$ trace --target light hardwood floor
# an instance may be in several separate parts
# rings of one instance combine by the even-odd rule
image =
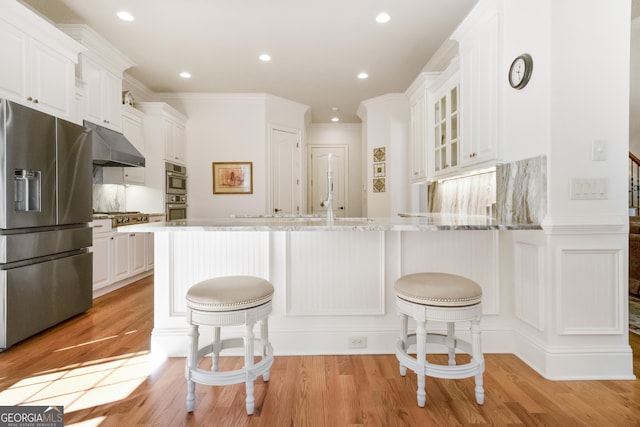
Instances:
[[[88,312],[23,342],[0,354],[0,405],[64,405],[65,425],[100,426],[317,426],[444,426],[470,425],[579,426],[640,426],[640,381],[547,381],[516,357],[508,354],[486,354],[485,404],[479,407],[474,401],[473,380],[442,380],[427,378],[427,404],[424,409],[416,405],[415,375],[399,376],[397,362],[394,355],[275,357],[270,383],[256,382],[256,410],[254,415],[246,416],[243,385],[220,387],[196,386],[196,411],[189,415],[185,409],[184,359],[154,360],[148,352],[153,319],[153,296],[152,279],[148,278],[97,299]],[[634,352],[634,374],[640,378],[640,337],[632,334],[631,340]],[[233,369],[241,365],[239,357],[224,357],[220,369]]]

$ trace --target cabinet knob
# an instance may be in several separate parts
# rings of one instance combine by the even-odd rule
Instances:
[[[114,240],[114,237],[110,237],[110,240]]]
[[[27,101],[31,101],[34,99],[31,97],[27,97]]]
[[[34,103],[38,103],[39,102],[38,99],[34,99],[33,101]]]
[[[135,233],[131,233],[130,236],[131,237],[135,237]]]

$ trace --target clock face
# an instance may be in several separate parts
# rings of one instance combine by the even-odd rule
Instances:
[[[511,83],[517,85],[521,83],[524,77],[525,65],[523,58],[518,58],[513,64],[510,75],[511,79]]]
[[[530,79],[533,65],[531,56],[527,54],[524,54],[517,57],[512,63],[509,72],[509,82],[512,87],[516,89],[521,89],[525,87]]]

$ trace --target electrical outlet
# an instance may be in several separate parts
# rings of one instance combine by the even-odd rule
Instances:
[[[366,348],[367,346],[367,337],[365,336],[353,336],[348,338],[348,348],[354,349],[361,348]]]

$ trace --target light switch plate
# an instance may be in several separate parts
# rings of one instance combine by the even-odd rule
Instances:
[[[604,140],[593,140],[592,145],[592,161],[607,161],[607,142]]]
[[[603,200],[608,198],[607,189],[607,178],[573,178],[571,181],[571,200]]]

